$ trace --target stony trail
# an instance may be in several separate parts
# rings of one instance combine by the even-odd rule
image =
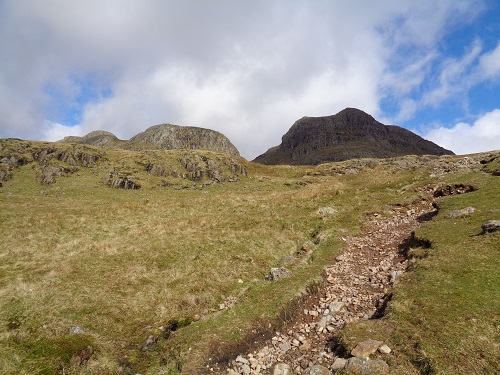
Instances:
[[[432,205],[432,200],[423,200],[408,206],[394,207],[389,217],[375,214],[364,232],[358,236],[347,236],[339,238],[347,244],[346,251],[336,257],[336,262],[326,267],[326,278],[320,287],[320,291],[303,306],[298,306],[300,310],[294,322],[288,325],[285,332],[276,332],[272,338],[250,353],[243,353],[229,363],[228,368],[222,369],[212,368],[212,373],[228,374],[232,375],[241,374],[328,374],[345,365],[346,359],[337,357],[335,343],[337,334],[347,325],[362,319],[370,319],[380,317],[390,295],[390,289],[408,267],[408,262],[403,255],[412,232],[425,220],[432,216],[435,209]]]

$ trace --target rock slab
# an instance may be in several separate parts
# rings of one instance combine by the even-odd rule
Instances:
[[[367,358],[361,358],[353,357],[348,359],[346,364],[344,368],[347,374],[366,375],[382,375],[389,374],[389,367],[387,363],[381,360],[371,360]]]
[[[366,358],[377,351],[377,350],[383,343],[382,341],[374,340],[370,339],[359,343],[357,345],[351,352],[351,354],[355,357],[362,358]]]

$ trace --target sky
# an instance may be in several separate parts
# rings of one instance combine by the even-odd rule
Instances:
[[[103,0],[0,0],[0,137],[55,141],[70,135],[84,135],[94,130],[108,130],[121,139],[127,139],[153,125],[167,123],[213,129],[225,134],[246,158],[251,160],[279,142],[294,122],[304,116],[329,116],[347,107],[360,108],[382,123],[401,126],[458,154],[464,154],[500,149],[500,2],[495,0]]]

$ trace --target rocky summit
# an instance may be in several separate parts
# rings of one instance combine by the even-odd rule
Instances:
[[[217,152],[221,152],[235,156],[239,156],[239,152],[226,136],[214,130],[196,127],[167,124],[161,124],[150,127],[144,131],[134,136],[128,141],[120,140],[113,134],[107,131],[98,130],[90,133],[82,137],[72,136],[66,137],[59,142],[84,144],[96,146],[103,146],[137,150],[152,149],[164,149],[169,150],[178,149],[205,150]]]
[[[181,126],[169,124],[162,124],[153,126],[131,138],[130,142],[147,142],[162,149],[202,149],[219,152],[223,152],[235,156],[239,156],[239,152],[226,136],[216,131],[203,128],[187,126]]]
[[[116,141],[119,141],[117,137],[113,133],[106,131],[101,130],[97,130],[91,132],[83,137],[75,136],[69,136],[64,138],[61,142],[69,143],[73,143],[86,144],[96,146],[106,146]]]
[[[278,146],[271,148],[263,154],[257,157],[254,161],[262,164],[273,165],[283,164],[292,165],[314,165],[326,162],[333,162],[359,158],[387,158],[408,155],[452,155],[452,152],[424,139],[410,131],[394,125],[385,125],[377,121],[370,115],[356,108],[347,108],[334,115],[322,117],[304,117],[295,122],[289,130],[282,138],[282,143]]]

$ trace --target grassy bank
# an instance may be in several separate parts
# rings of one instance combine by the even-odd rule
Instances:
[[[500,320],[500,262],[498,257],[500,253],[500,232],[482,234],[481,226],[484,221],[500,218],[500,186],[498,178],[485,174],[468,174],[450,178],[449,183],[463,183],[475,186],[478,190],[466,194],[437,198],[440,209],[439,214],[416,231],[416,240],[408,254],[413,263],[411,269],[395,289],[384,318],[378,321],[368,321],[345,331],[343,337],[348,348],[352,347],[359,338],[380,338],[396,349],[389,360],[394,373],[407,374],[495,374],[500,366],[499,328]],[[455,216],[452,211],[474,206],[475,211],[470,214]]]

